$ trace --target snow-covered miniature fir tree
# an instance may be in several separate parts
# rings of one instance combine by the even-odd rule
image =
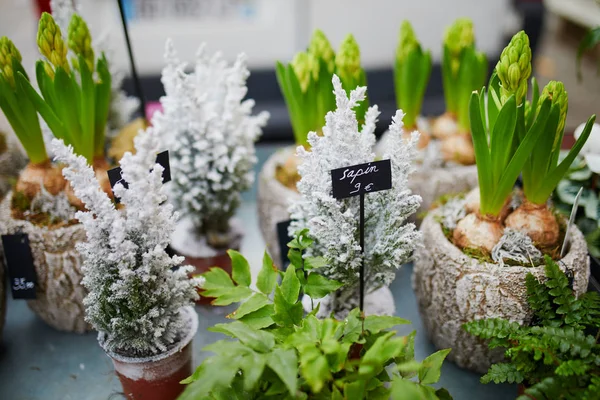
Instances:
[[[52,143],[58,160],[68,165],[63,171],[64,176],[69,180],[77,197],[83,201],[88,211],[78,212],[76,216],[86,229],[87,242],[76,245],[84,259],[82,284],[90,291],[84,301],[86,309],[86,319],[101,334],[103,347],[107,350],[131,356],[146,356],[162,352],[179,339],[182,332],[183,322],[180,317],[180,309],[191,304],[198,297],[194,286],[198,283],[188,278],[189,267],[174,268],[181,263],[183,257],[170,257],[165,251],[176,221],[172,206],[166,203],[167,196],[163,193],[162,176],[163,167],[154,162],[160,146],[155,133],[151,128],[135,137],[136,154],[126,153],[121,162],[122,176],[129,186],[127,190],[119,182],[113,190],[124,206],[124,211],[117,210],[96,179],[94,172],[83,157],[75,155],[70,147],[55,139]]]
[[[111,29],[105,29],[94,42],[92,46],[97,54],[104,53],[108,61],[109,71],[111,75],[111,97],[109,113],[107,124],[107,137],[114,137],[125,125],[131,121],[133,115],[139,106],[139,99],[128,95],[122,88],[122,84],[126,75],[124,66],[116,62],[117,56],[114,48],[111,44]],[[68,32],[68,27],[73,14],[81,14],[81,8],[79,0],[51,0],[50,5],[54,19],[59,26],[62,32]]]
[[[220,53],[208,55],[203,44],[199,49],[193,71],[189,73],[184,72],[185,64],[180,62],[170,40],[166,44],[166,66],[161,75],[166,94],[161,100],[163,111],[154,115],[152,123],[170,150],[173,174],[172,189],[172,199],[177,210],[191,220],[194,232],[201,237],[205,237],[211,247],[220,248],[230,246],[230,220],[240,203],[240,193],[250,187],[254,179],[253,167],[256,161],[254,143],[260,135],[268,119],[268,113],[262,112],[256,116],[250,115],[255,102],[251,99],[243,100],[247,92],[246,81],[249,75],[244,54],[240,54],[233,65],[229,65]]]
[[[328,266],[318,271],[329,278],[344,282],[343,293],[338,293],[338,299],[358,303],[356,295],[359,282],[359,273],[362,257],[359,236],[359,196],[338,200],[332,196],[331,170],[376,160],[372,149],[376,139],[374,133],[376,120],[379,114],[377,106],[369,107],[365,117],[365,124],[359,129],[354,109],[365,97],[366,87],[359,87],[352,91],[348,97],[338,77],[334,75],[333,83],[337,109],[327,114],[322,137],[313,132],[308,135],[311,151],[301,146],[296,150],[301,162],[298,168],[301,179],[297,186],[302,197],[290,207],[292,219],[290,232],[309,227],[310,235],[317,241],[311,250],[313,256],[324,256]],[[365,197],[365,268],[366,294],[387,285],[394,279],[396,269],[409,260],[415,248],[420,242],[421,236],[412,223],[406,223],[407,218],[419,208],[420,196],[411,194],[407,186],[408,175],[412,172],[418,135],[415,131],[409,140],[402,139],[403,113],[398,109],[389,128],[391,137],[384,159],[390,159],[392,168],[392,189],[369,194]],[[337,311],[335,303],[332,311]]]

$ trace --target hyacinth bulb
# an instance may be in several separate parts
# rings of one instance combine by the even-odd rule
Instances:
[[[523,30],[514,35],[509,44],[502,52],[498,63],[496,67],[496,71],[501,83],[501,103],[506,102],[509,97],[514,94],[518,104],[522,104],[527,94],[527,82],[531,74],[532,69],[531,64],[532,55],[528,36]]]

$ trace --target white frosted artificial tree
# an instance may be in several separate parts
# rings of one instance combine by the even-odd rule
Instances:
[[[220,53],[208,55],[203,44],[199,50],[191,73],[184,72],[186,65],[179,61],[170,39],[166,45],[166,65],[161,75],[166,94],[161,100],[163,111],[154,115],[152,122],[169,149],[173,174],[172,189],[172,199],[177,210],[191,221],[193,232],[201,238],[205,238],[211,248],[227,248],[231,243],[230,220],[240,203],[241,192],[250,188],[254,179],[253,168],[256,162],[254,143],[260,135],[269,117],[267,112],[251,115],[254,103],[252,99],[243,100],[247,93],[246,81],[249,75],[244,54],[240,54],[232,65],[228,64]]]
[[[375,142],[375,125],[379,112],[377,106],[370,107],[366,113],[364,125],[359,129],[354,109],[365,97],[366,87],[359,87],[352,91],[348,97],[338,77],[334,75],[333,83],[337,109],[327,114],[322,136],[312,132],[307,136],[311,151],[301,146],[296,150],[301,162],[298,168],[301,179],[297,186],[302,197],[290,207],[292,218],[290,233],[307,227],[316,244],[309,250],[310,255],[324,257],[327,266],[318,270],[327,277],[343,282],[345,286],[330,301],[328,310],[338,313],[358,305],[359,271],[363,257],[365,264],[366,294],[391,283],[395,276],[395,271],[410,259],[415,248],[420,242],[421,236],[412,223],[406,223],[408,217],[418,209],[421,200],[419,195],[413,195],[407,185],[408,176],[413,170],[413,161],[417,151],[418,133],[414,132],[408,140],[402,139],[403,111],[397,111],[389,128],[391,141],[383,158],[391,160],[392,176],[392,189],[368,194],[365,199],[365,253],[361,253],[359,230],[359,196],[338,200],[332,196],[331,170],[357,164],[375,161],[375,155],[372,149]]]
[[[121,162],[122,176],[129,186],[126,190],[121,183],[115,185],[114,192],[125,208],[119,211],[100,186],[91,168],[83,157],[75,155],[70,147],[55,139],[52,144],[58,160],[66,164],[63,173],[73,186],[76,196],[84,202],[87,211],[77,213],[77,217],[87,231],[87,241],[76,246],[85,260],[82,269],[84,276],[82,283],[89,292],[84,301],[86,309],[86,319],[100,334],[99,338],[105,350],[132,356],[147,356],[164,351],[181,337],[183,326],[180,310],[197,299],[194,280],[188,279],[189,266],[176,268],[182,261],[182,257],[171,257],[165,252],[177,217],[173,212],[173,206],[167,203],[162,182],[163,167],[154,162],[160,146],[155,133],[151,128],[135,137],[136,154],[126,153]]]

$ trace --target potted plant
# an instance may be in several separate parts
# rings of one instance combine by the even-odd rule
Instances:
[[[578,192],[583,186],[583,191],[578,204],[575,222],[585,236],[590,254],[590,290],[600,291],[600,252],[600,226],[598,210],[599,196],[598,177],[600,173],[600,158],[598,145],[600,140],[600,124],[594,123],[588,140],[582,149],[579,156],[575,158],[566,175],[559,183],[555,192],[553,199],[557,208],[568,217],[570,214]],[[575,129],[574,135],[577,140],[585,128],[585,123]],[[566,157],[566,152],[561,152],[560,158]]]
[[[344,282],[344,287],[320,301],[319,317],[333,314],[341,320],[350,310],[358,306],[360,285],[359,274],[361,263],[364,263],[365,299],[365,314],[393,315],[395,311],[393,297],[387,286],[394,279],[396,270],[409,260],[415,248],[419,245],[421,237],[414,224],[405,222],[419,207],[420,197],[411,193],[407,186],[408,175],[413,171],[412,162],[415,156],[419,133],[414,133],[407,142],[403,137],[403,113],[399,109],[391,121],[388,152],[383,157],[391,161],[392,189],[369,194],[365,199],[364,212],[364,231],[365,245],[361,252],[359,224],[360,203],[357,198],[335,199],[332,194],[331,170],[374,161],[375,125],[379,112],[376,105],[367,110],[361,131],[354,111],[365,97],[366,87],[359,87],[347,95],[338,76],[334,75],[332,81],[338,109],[327,114],[326,123],[322,130],[322,136],[313,131],[308,134],[309,151],[299,145],[297,152],[300,163],[298,168],[301,178],[297,186],[301,197],[290,206],[291,218],[290,233],[296,230],[308,228],[315,244],[309,251],[310,255],[323,257],[328,266],[318,271],[326,277]],[[308,298],[306,304],[308,310],[313,309]]]
[[[360,48],[352,35],[348,35],[340,45],[337,54],[322,31],[316,29],[306,51],[296,54],[291,63],[285,64],[278,62],[276,68],[278,83],[286,103],[294,135],[296,145],[310,147],[307,138],[310,131],[320,132],[325,122],[325,115],[336,107],[331,80],[334,73],[339,76],[343,87],[348,93],[357,86],[366,86],[366,75],[360,64]],[[260,229],[272,257],[279,262],[281,258],[277,233],[277,224],[290,219],[288,208],[291,202],[299,198],[296,185],[300,177],[297,170],[298,162],[293,146],[276,152],[265,163],[258,177],[258,205]],[[357,110],[359,121],[363,121],[369,101],[364,101]]]
[[[526,102],[530,64],[528,40],[524,32],[518,32],[504,50],[487,89],[473,94],[470,103],[470,117],[480,185],[479,189],[462,198],[452,198],[425,218],[421,227],[425,246],[416,250],[413,283],[423,321],[434,344],[439,347],[453,346],[452,360],[460,366],[483,372],[503,354],[490,352],[485,344],[468,335],[459,327],[470,320],[495,317],[521,322],[528,320],[533,314],[526,301],[525,275],[530,272],[537,276],[543,275],[544,255],[549,255],[573,273],[575,293],[580,294],[587,289],[589,261],[584,237],[575,226],[570,226],[570,234],[564,247],[567,222],[549,206],[548,199],[589,136],[594,117],[590,118],[582,135],[562,163],[558,161],[567,109],[567,94],[560,82],[550,82],[540,94],[534,79],[531,102]],[[513,191],[513,187],[520,173],[523,177],[523,191]]]
[[[442,62],[444,82],[444,92],[448,111],[431,125],[420,115],[422,103],[431,72],[431,52],[423,50],[409,22],[404,20],[400,28],[399,41],[394,64],[394,78],[397,106],[405,112],[405,136],[418,129],[420,133],[419,151],[416,158],[417,170],[409,178],[409,187],[422,197],[420,213],[427,212],[439,197],[449,193],[454,194],[468,191],[477,185],[477,175],[468,122],[468,100],[471,92],[483,86],[487,71],[487,63],[485,54],[475,51],[473,25],[471,21],[463,18],[456,21],[446,32]],[[378,153],[383,153],[389,144],[385,133],[375,148]],[[456,128],[449,132],[443,130],[449,124]]]
[[[145,129],[147,125],[145,118],[132,119],[134,114],[140,105],[139,99],[128,95],[122,88],[123,81],[126,75],[126,71],[123,66],[116,62],[117,56],[113,43],[114,36],[112,31],[107,26],[97,40],[91,43],[93,50],[99,54],[104,53],[108,61],[108,68],[111,75],[111,84],[110,105],[108,114],[106,135],[110,140],[109,148],[107,154],[112,159],[118,161],[126,151],[133,151],[133,139],[140,129]],[[67,32],[70,21],[75,14],[82,15],[81,1],[65,0],[50,0],[50,7],[54,19],[63,32]]]
[[[163,70],[162,79],[167,95],[160,99],[164,110],[156,113],[152,120],[154,128],[170,150],[173,179],[170,188],[170,195],[176,210],[183,216],[176,226],[170,244],[171,249],[177,254],[185,257],[185,263],[196,267],[195,273],[206,272],[211,266],[218,266],[231,272],[231,265],[226,252],[228,248],[239,249],[242,235],[241,225],[232,218],[241,201],[240,192],[250,188],[254,179],[253,167],[256,162],[254,143],[260,135],[270,116],[265,112],[251,116],[254,100],[243,100],[247,92],[246,81],[249,75],[246,65],[246,57],[241,53],[233,65],[228,65],[220,53],[210,56],[203,45],[197,54],[193,72],[188,74],[184,72],[185,65],[180,62],[170,40],[166,50],[167,65]]]
[[[531,274],[526,275],[527,301],[529,306],[533,311],[533,318],[523,324],[502,318],[489,318],[469,322],[463,326],[467,332],[481,339],[488,341],[489,347],[504,350],[505,358],[504,362],[493,364],[488,371],[481,379],[481,383],[518,383],[519,387],[519,400],[538,399],[560,399],[564,398],[591,399],[597,398],[600,391],[600,345],[597,338],[600,333],[600,296],[594,292],[584,293],[577,297],[572,289],[570,279],[552,259],[546,258],[545,277],[537,277]]]
[[[74,15],[69,26],[68,39],[63,38],[61,31],[50,14],[44,13],[40,20],[37,40],[39,49],[44,58],[36,63],[36,76],[41,95],[33,88],[22,65],[19,52],[9,39],[3,37],[0,82],[0,106],[28,154],[29,163],[21,173],[13,191],[0,203],[0,234],[28,233],[37,276],[36,300],[29,301],[28,305],[47,323],[59,330],[82,332],[89,328],[84,319],[82,302],[85,292],[81,285],[80,256],[75,247],[76,243],[85,239],[85,231],[76,222],[74,214],[82,205],[62,176],[60,165],[51,163],[45,147],[37,113],[42,116],[53,134],[69,143],[94,166],[105,190],[111,192],[106,173],[108,165],[104,157],[104,136],[110,92],[110,76],[104,56],[96,58],[90,46],[91,38],[85,22],[78,15]]]
[[[126,153],[120,162],[123,180],[129,184],[127,189],[120,183],[115,184],[114,191],[123,206],[123,210],[117,210],[114,203],[104,191],[86,159],[74,153],[72,148],[56,138],[52,143],[58,160],[66,164],[63,173],[73,187],[76,196],[84,202],[86,211],[77,212],[77,217],[85,229],[88,240],[77,243],[77,248],[83,256],[83,284],[89,292],[84,300],[86,319],[98,332],[98,342],[112,360],[127,399],[175,399],[184,388],[178,382],[191,373],[192,340],[198,328],[198,317],[192,305],[197,296],[195,288],[196,280],[187,278],[192,267],[178,267],[183,258],[169,255],[165,251],[175,227],[176,217],[163,189],[162,177],[163,167],[154,163],[159,147],[158,134],[151,129],[135,137],[136,154]]]
[[[234,321],[224,324],[218,324],[208,330],[222,333],[234,339],[217,341],[203,349],[216,354],[205,359],[193,375],[184,381],[188,385],[179,400],[191,400],[211,398],[347,399],[375,398],[380,399],[409,399],[413,398],[452,399],[447,390],[432,387],[439,379],[443,361],[450,350],[437,351],[421,362],[414,360],[414,333],[400,338],[391,328],[409,322],[401,318],[389,316],[365,316],[356,308],[342,320],[330,318],[318,320],[314,312],[304,316],[299,296],[303,291],[319,298],[342,284],[327,279],[308,268],[317,261],[313,258],[303,258],[303,253],[310,248],[312,241],[303,230],[288,245],[291,264],[283,275],[282,284],[276,284],[279,273],[266,251],[263,260],[263,265],[256,281],[256,289],[251,288],[250,268],[245,258],[235,251],[230,252],[233,265],[233,280],[217,268],[202,275],[205,279],[204,289],[221,304],[242,303],[230,316]]]

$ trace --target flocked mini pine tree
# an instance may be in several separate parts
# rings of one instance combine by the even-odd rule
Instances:
[[[359,268],[364,257],[367,294],[389,284],[394,278],[396,269],[409,260],[415,247],[420,241],[420,234],[412,223],[405,223],[408,217],[418,209],[421,198],[417,195],[413,195],[407,186],[408,175],[413,171],[412,163],[417,152],[418,133],[414,133],[408,141],[402,138],[403,114],[401,110],[397,111],[390,126],[390,145],[383,159],[391,159],[393,189],[369,194],[365,202],[365,252],[363,256],[360,250],[358,225],[359,215],[359,197],[337,200],[332,197],[331,169],[375,161],[375,156],[372,149],[376,139],[374,133],[376,120],[379,114],[377,106],[370,107],[366,113],[364,125],[359,129],[354,109],[365,97],[366,87],[359,87],[347,95],[338,77],[334,75],[333,80],[337,109],[327,115],[322,137],[313,132],[308,135],[311,151],[298,146],[298,155],[301,160],[298,170],[302,177],[297,186],[302,197],[291,206],[292,221],[289,233],[308,227],[316,245],[310,250],[311,256],[323,256],[328,266],[319,270],[326,277],[344,282],[346,286],[327,302],[321,304],[321,311],[327,315],[333,310],[338,317],[358,305]]]
[[[172,198],[177,210],[192,221],[194,234],[205,238],[211,248],[228,248],[231,244],[230,220],[240,203],[242,191],[249,189],[254,179],[253,167],[256,162],[254,143],[260,135],[269,117],[267,111],[251,116],[254,100],[243,100],[247,93],[246,81],[249,75],[245,55],[240,54],[233,65],[228,64],[220,53],[209,55],[203,44],[198,52],[193,72],[185,73],[185,64],[179,61],[172,43],[168,41],[166,47],[166,58],[167,64],[162,73],[162,80],[166,94],[161,100],[164,112],[156,114],[152,121],[156,130],[165,141],[171,151],[171,161],[173,173]]]
[[[147,356],[164,351],[181,336],[183,325],[180,310],[198,297],[193,286],[198,283],[187,277],[190,267],[181,267],[174,270],[182,261],[181,257],[170,257],[165,251],[175,226],[176,216],[171,205],[165,202],[167,197],[163,190],[162,175],[163,167],[155,163],[159,142],[155,131],[151,129],[139,134],[135,141],[136,154],[126,153],[121,162],[122,176],[129,186],[126,190],[121,183],[115,185],[114,192],[124,206],[124,211],[117,210],[107,194],[103,192],[91,168],[83,157],[74,155],[72,148],[55,139],[52,144],[58,160],[69,165],[62,171],[73,187],[76,195],[85,203],[86,211],[78,212],[77,217],[86,229],[87,241],[76,246],[84,258],[82,283],[90,291],[84,301],[86,309],[86,319],[100,334],[99,338],[105,350],[132,356]]]

